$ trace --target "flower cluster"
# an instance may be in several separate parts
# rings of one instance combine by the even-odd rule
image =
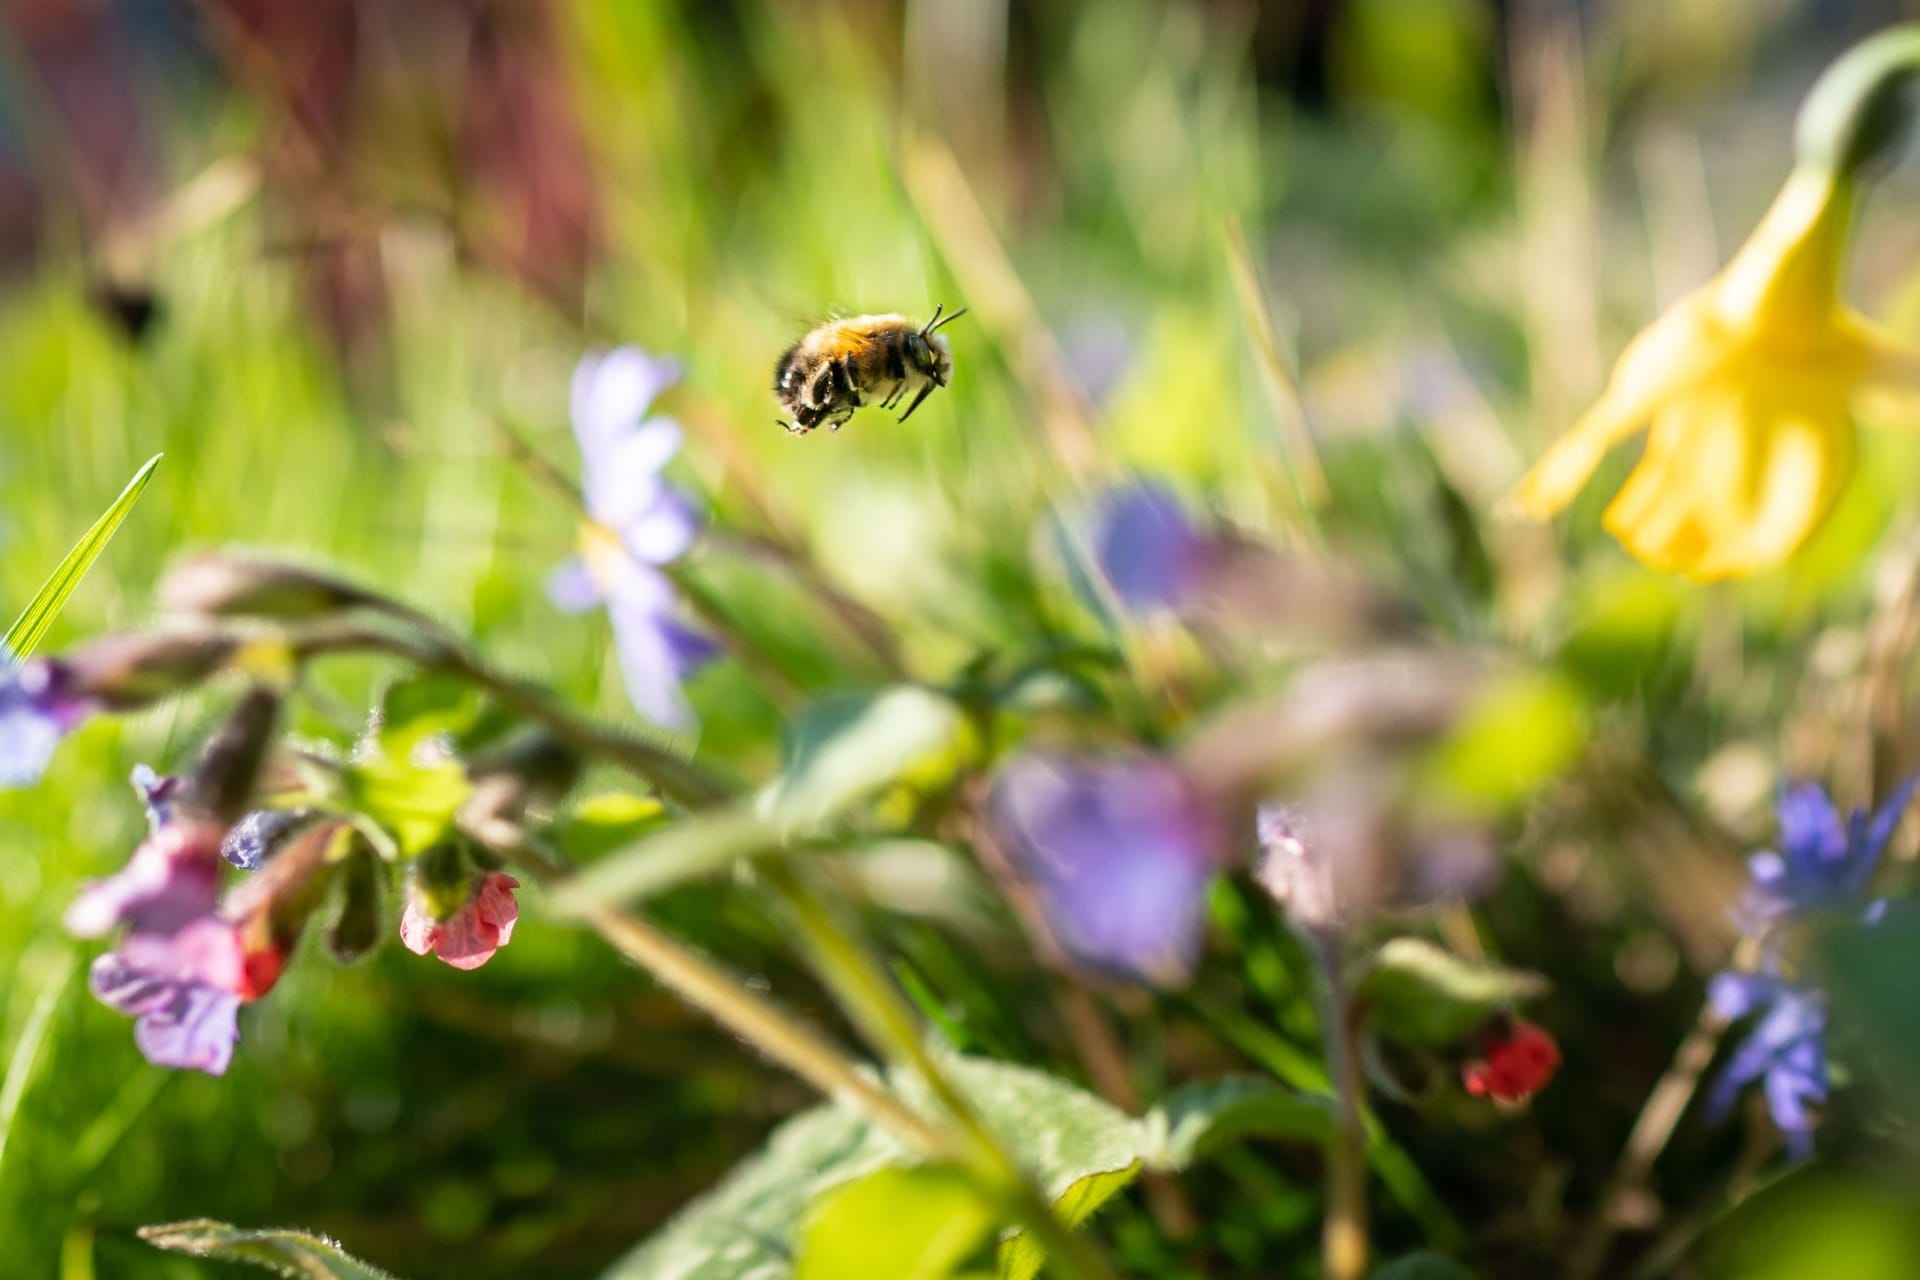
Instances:
[[[1823,789],[1813,783],[1788,786],[1778,802],[1780,848],[1755,854],[1749,861],[1750,884],[1734,916],[1745,934],[1759,946],[1760,960],[1752,971],[1728,970],[1716,975],[1709,984],[1708,1003],[1717,1016],[1729,1022],[1754,1017],[1753,1027],[1709,1089],[1706,1100],[1709,1113],[1724,1117],[1745,1087],[1759,1082],[1774,1122],[1797,1159],[1811,1154],[1813,1122],[1807,1104],[1825,1102],[1828,1090],[1826,997],[1793,970],[1793,950],[1799,935],[1825,915],[1877,919],[1885,903],[1870,897],[1870,880],[1883,851],[1911,801],[1920,778],[1910,778],[1875,812],[1857,810],[1844,821]]]
[[[661,570],[690,549],[700,524],[690,499],[661,479],[661,472],[681,447],[682,430],[672,419],[647,416],[653,402],[677,377],[677,368],[632,346],[582,358],[572,382],[571,419],[583,460],[584,496],[588,517],[580,526],[580,555],[558,567],[548,582],[549,595],[560,608],[576,612],[605,605],[629,696],[637,712],[662,725],[685,728],[693,720],[681,685],[719,652],[716,643],[678,619],[674,589]]]

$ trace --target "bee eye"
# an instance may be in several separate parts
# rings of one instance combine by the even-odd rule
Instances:
[[[911,357],[918,366],[928,366],[932,360],[932,353],[930,343],[922,336],[915,334],[909,337],[909,348]]]

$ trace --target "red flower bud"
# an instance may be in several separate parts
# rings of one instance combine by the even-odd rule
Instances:
[[[1498,1027],[1483,1039],[1481,1055],[1468,1061],[1462,1069],[1462,1082],[1468,1093],[1477,1097],[1488,1096],[1500,1102],[1519,1102],[1536,1093],[1550,1081],[1560,1065],[1561,1055],[1556,1042],[1548,1032],[1534,1024],[1512,1021]]]

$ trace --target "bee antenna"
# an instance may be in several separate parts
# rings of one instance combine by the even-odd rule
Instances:
[[[938,304],[932,318],[928,322],[921,332],[923,337],[928,336],[967,313],[969,308],[963,307],[945,316],[944,321],[941,317],[944,309],[944,304]]]

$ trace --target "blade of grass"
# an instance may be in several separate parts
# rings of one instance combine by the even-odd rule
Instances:
[[[10,666],[24,660],[35,648],[91,566],[96,561],[145,488],[163,455],[154,455],[135,474],[120,494],[69,552],[0,642],[0,652]]]

